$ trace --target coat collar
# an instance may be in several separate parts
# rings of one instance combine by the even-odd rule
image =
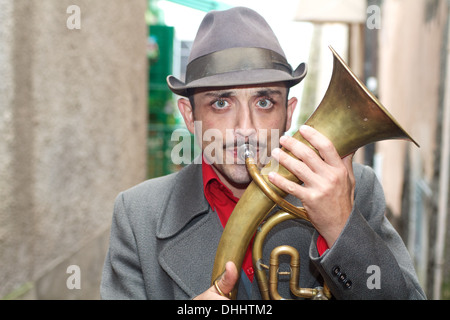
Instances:
[[[204,196],[202,181],[202,173],[200,164],[192,164],[187,166],[177,173],[175,177],[174,187],[166,202],[166,206],[163,210],[157,226],[157,237],[163,239],[171,237],[181,230],[192,220],[196,217],[209,211],[209,205]]]

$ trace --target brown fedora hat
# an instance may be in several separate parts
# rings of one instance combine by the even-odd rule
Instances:
[[[189,89],[197,88],[235,86],[279,82],[285,82],[290,87],[297,84],[306,76],[307,70],[306,63],[301,63],[294,71],[289,64],[276,36],[264,18],[254,11],[243,7],[237,7],[224,11],[210,11],[203,19],[193,44],[186,71],[186,78],[184,82],[171,75],[167,77],[168,86],[174,93],[186,97]]]

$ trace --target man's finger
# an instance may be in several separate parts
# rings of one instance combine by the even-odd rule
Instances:
[[[334,166],[339,166],[341,163],[341,158],[339,155],[332,142],[325,136],[312,127],[306,125],[302,125],[299,130],[302,136],[318,151],[320,155],[329,165]]]

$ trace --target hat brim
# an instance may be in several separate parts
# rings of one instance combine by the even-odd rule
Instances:
[[[290,88],[303,80],[307,73],[307,67],[306,63],[301,63],[291,75],[283,71],[270,69],[259,69],[240,71],[236,71],[227,73],[223,73],[199,79],[186,84],[182,81],[171,75],[167,77],[167,84],[172,92],[178,95],[188,97],[190,89],[199,88],[207,88],[237,86],[262,84],[266,83],[285,82]]]

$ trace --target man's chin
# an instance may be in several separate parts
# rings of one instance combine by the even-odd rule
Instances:
[[[228,182],[236,187],[245,187],[251,182],[251,178],[244,164],[228,164],[215,166],[220,173]]]

